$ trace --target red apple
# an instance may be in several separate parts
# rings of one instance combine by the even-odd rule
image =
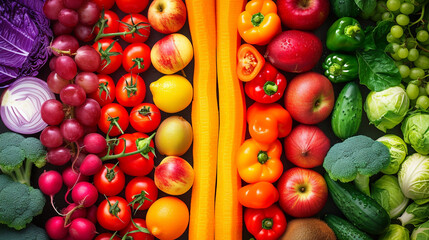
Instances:
[[[278,0],[277,3],[279,17],[280,17],[283,24],[287,27],[291,29],[306,30],[314,30],[322,25],[327,18],[329,14],[329,10],[330,6],[329,0]]]
[[[267,47],[265,55],[269,62],[275,67],[284,71],[298,73],[309,71],[317,64],[322,54],[323,48],[322,42],[315,34],[308,32],[296,30],[289,30],[281,33],[274,37]]]
[[[313,170],[301,168],[292,168],[284,172],[277,185],[280,195],[279,204],[284,211],[291,216],[300,218],[313,216],[319,212],[324,206],[327,200],[328,195],[328,191],[326,183],[322,175]]]
[[[155,168],[154,177],[154,181],[156,186],[162,191],[168,194],[173,195],[180,195],[186,192],[192,187],[194,179],[194,172],[192,167],[187,161],[182,158],[174,156],[168,156],[161,161],[159,165]]]
[[[148,19],[150,24],[152,28],[159,32],[164,34],[168,34],[176,32],[180,30],[184,25],[186,21],[186,6],[182,0],[154,0],[151,4],[148,9]]]
[[[330,141],[329,139],[320,128],[314,125],[304,125],[302,124],[295,127],[289,135],[285,138],[284,142],[284,146],[286,159],[294,164],[299,167],[307,168],[311,168],[316,167],[322,165],[324,159],[327,153],[330,148]]]
[[[308,124],[316,124],[326,119],[330,114],[333,108],[335,99],[332,83],[323,75],[315,72],[306,72],[308,73],[303,73],[296,76],[291,80],[285,92],[285,106],[293,118],[294,119],[301,123]]]

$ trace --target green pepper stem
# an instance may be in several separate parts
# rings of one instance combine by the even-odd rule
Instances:
[[[264,164],[270,159],[270,158],[267,153],[268,152],[260,150],[258,153],[257,158],[259,163]]]
[[[337,63],[333,63],[329,68],[329,72],[331,75],[338,76],[340,75],[342,67]]]
[[[251,20],[252,23],[254,27],[258,27],[263,21],[264,20],[264,16],[263,14],[259,12],[260,13],[253,14]]]
[[[346,36],[353,37],[358,33],[362,30],[361,29],[358,24],[353,24],[355,25],[349,25],[344,28],[344,33]]]
[[[265,218],[264,220],[263,218],[262,224],[262,228],[268,230],[272,229],[273,225],[273,219],[271,218]]]
[[[278,91],[278,85],[275,83],[271,81],[267,81],[264,85],[263,87],[265,94],[269,95],[270,96],[274,94]]]

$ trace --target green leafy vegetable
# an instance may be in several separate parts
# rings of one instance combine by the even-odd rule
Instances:
[[[379,179],[371,185],[371,197],[377,201],[389,214],[390,218],[395,218],[402,214],[407,206],[409,199],[404,196],[399,185],[397,177],[390,175],[384,175]]]
[[[401,165],[407,155],[408,151],[407,145],[406,144],[401,138],[396,135],[392,134],[388,134],[381,137],[376,140],[382,143],[389,148],[390,156],[390,164],[385,168],[380,171],[384,173],[385,174],[395,174],[398,172]]]
[[[378,240],[409,240],[410,238],[410,234],[408,229],[401,226],[397,224],[391,224],[386,232],[379,237]]]
[[[405,226],[409,224],[415,225],[414,226],[416,227],[421,224],[428,220],[429,220],[429,203],[422,204],[420,205],[414,202],[407,207],[400,217],[396,218],[401,222],[402,226]]]
[[[381,49],[386,49],[389,43],[388,43],[386,39],[386,35],[389,33],[391,28],[394,24],[391,20],[386,20],[378,22],[376,26],[368,26],[365,30],[365,40],[363,46],[364,51],[370,50]]]
[[[376,7],[377,1],[375,0],[354,0],[357,6],[361,9],[364,14],[369,14],[373,13]]]
[[[404,137],[404,141],[412,146],[413,149],[417,152],[425,155],[429,154],[429,113],[417,112],[408,116],[402,123],[401,129]]]
[[[419,204],[422,204],[429,201],[429,157],[418,153],[414,153],[406,158],[401,167],[398,173],[398,178],[401,189],[405,196],[413,200]]]
[[[411,235],[411,240],[425,240],[429,239],[429,221],[428,221],[424,223],[417,228],[414,229]]]

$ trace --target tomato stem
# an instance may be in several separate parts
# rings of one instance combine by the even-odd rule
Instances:
[[[135,204],[139,203],[138,207],[135,209],[135,213],[140,209],[146,200],[150,201],[152,202],[153,200],[145,196],[149,194],[146,191],[142,190],[141,193],[137,194],[133,196],[132,197],[133,200],[127,205],[131,205],[133,208]]]
[[[117,174],[114,169],[117,168],[115,167],[119,164],[119,160],[110,170],[107,166],[105,166],[106,170],[106,174],[105,175],[106,179],[110,182],[114,179]]]
[[[106,96],[105,100],[108,100],[106,99],[110,98],[110,92],[108,88],[108,82],[103,82],[105,83],[99,83],[99,98],[101,99],[102,92],[106,92]]]
[[[144,35],[138,30],[150,27],[149,23],[143,22],[142,22],[135,24],[133,21],[133,19],[131,15],[131,20],[132,24],[130,24],[120,21],[119,22],[126,25],[127,26],[129,31],[124,32],[108,33],[104,34],[103,32],[105,27],[106,27],[107,19],[104,18],[104,11],[103,11],[100,19],[98,24],[99,26],[99,31],[97,35],[94,40],[95,42],[102,38],[116,36],[125,36],[128,34],[132,34],[133,38],[134,37],[134,33],[140,36],[146,37],[146,35]]]
[[[136,154],[142,154],[142,156],[148,159],[149,158],[148,153],[151,152],[155,155],[155,151],[153,147],[150,147],[150,142],[153,137],[154,137],[155,133],[153,133],[150,137],[146,138],[140,138],[136,140],[136,142],[137,150],[132,152],[126,153],[125,154],[126,148],[126,140],[123,138],[119,139],[119,141],[122,140],[124,141],[124,147],[121,153],[109,155],[110,150],[105,156],[104,156],[100,159],[103,161],[120,158],[130,156]],[[114,140],[118,140],[116,139],[111,139]]]

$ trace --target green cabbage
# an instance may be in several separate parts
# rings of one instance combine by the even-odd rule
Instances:
[[[398,180],[395,176],[389,175],[384,175],[379,179],[371,185],[371,197],[377,201],[389,214],[390,218],[395,218],[402,214],[407,206],[409,199],[404,196],[399,185]]]
[[[377,139],[377,141],[381,142],[382,143],[389,148],[390,156],[390,164],[385,168],[381,170],[382,173],[387,174],[396,174],[399,170],[400,166],[404,160],[408,152],[407,146],[405,142],[399,137],[393,134],[387,134]]]
[[[413,149],[417,152],[425,155],[429,154],[429,113],[422,113],[418,112],[413,114],[412,114],[405,119],[402,124],[401,129],[404,137],[404,141],[412,146]]]
[[[411,240],[429,240],[429,221],[428,221],[424,223],[417,228],[414,229],[411,236]]]
[[[429,200],[429,157],[418,153],[414,153],[406,158],[402,164],[401,168],[398,173],[399,184],[405,196],[415,201],[419,204],[423,204]]]
[[[397,224],[391,224],[388,229],[384,234],[380,236],[379,240],[409,240],[410,238],[410,234],[408,229]]]
[[[421,224],[428,220],[429,220],[429,203],[422,204],[420,205],[414,202],[407,207],[401,216],[397,218],[401,223],[403,227],[409,224],[415,225],[414,226],[416,227]]]

